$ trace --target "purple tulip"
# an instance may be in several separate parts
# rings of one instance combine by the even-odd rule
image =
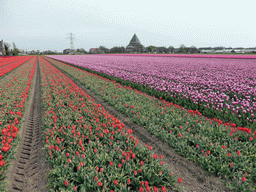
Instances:
[[[240,114],[250,112],[251,110],[256,111],[256,98],[252,95],[256,95],[256,81],[250,79],[255,79],[256,70],[255,63],[256,56],[240,55],[156,55],[124,54],[116,55],[107,54],[103,55],[53,55],[49,57],[99,72],[125,80],[130,81],[153,88],[159,91],[163,91],[167,93],[171,93],[171,97],[182,99],[184,98],[189,99],[196,104],[201,101],[203,105],[211,104],[213,109],[223,109],[224,105],[229,111],[232,107],[234,113]],[[235,96],[230,98],[230,94]]]

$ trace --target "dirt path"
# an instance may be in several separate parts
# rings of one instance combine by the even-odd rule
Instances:
[[[39,64],[37,60],[37,63],[33,85],[32,90],[30,97],[28,109],[25,115],[25,121],[24,125],[21,130],[21,140],[17,148],[17,152],[15,155],[16,160],[13,160],[7,175],[8,183],[6,189],[9,191],[22,191],[26,192],[31,191],[50,191],[45,189],[47,184],[47,174],[49,170],[49,166],[46,161],[45,156],[45,152],[42,148],[43,146],[43,142],[41,126],[41,98],[40,79],[40,75]]]
[[[195,163],[190,161],[185,158],[180,156],[175,150],[168,145],[149,133],[145,128],[134,123],[128,118],[121,113],[116,110],[106,102],[97,95],[93,93],[93,92],[86,88],[73,78],[64,71],[53,65],[60,70],[75,83],[85,91],[89,95],[94,99],[96,103],[100,103],[105,109],[109,111],[109,113],[117,118],[123,122],[127,128],[132,129],[133,133],[140,142],[143,145],[147,144],[153,146],[153,153],[159,155],[163,155],[163,161],[166,167],[167,167],[172,171],[173,175],[182,178],[182,183],[176,187],[181,187],[181,191],[187,192],[190,191],[196,192],[217,191],[219,192],[230,191],[216,176],[207,174],[202,168]]]

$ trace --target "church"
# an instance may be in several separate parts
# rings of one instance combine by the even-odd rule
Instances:
[[[130,41],[129,46],[128,44],[125,51],[128,52],[144,52],[145,48],[144,47],[140,42],[140,41],[137,36],[135,33],[134,35]]]

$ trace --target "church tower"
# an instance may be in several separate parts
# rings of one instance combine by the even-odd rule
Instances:
[[[144,50],[144,46],[140,43],[140,40],[138,38],[136,34],[134,34],[134,35],[130,41],[129,45],[127,45],[126,50],[126,52],[142,52],[140,51]]]

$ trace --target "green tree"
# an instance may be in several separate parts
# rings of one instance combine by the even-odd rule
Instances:
[[[193,53],[197,53],[198,51],[198,50],[193,44],[190,48],[190,52]]]
[[[108,53],[112,51],[110,50],[104,46],[100,46],[99,49],[103,51],[105,52],[103,53]]]
[[[113,53],[124,53],[125,51],[125,47],[121,46],[123,47],[115,47],[111,48],[110,52]]]
[[[168,49],[168,50],[170,53],[174,52],[174,47],[173,46],[169,46]]]
[[[19,56],[18,55],[20,52],[20,50],[16,48],[14,48],[13,53],[15,56]]]
[[[4,43],[5,51],[7,56],[11,55],[10,54],[10,50],[9,49],[11,45],[8,43]]]
[[[104,50],[107,48],[104,46],[100,46],[99,49]]]
[[[146,48],[147,52],[151,52],[157,47],[155,46],[151,45],[147,47]]]
[[[184,53],[185,53],[189,50],[188,49],[184,44],[181,44],[179,50],[179,52]]]

